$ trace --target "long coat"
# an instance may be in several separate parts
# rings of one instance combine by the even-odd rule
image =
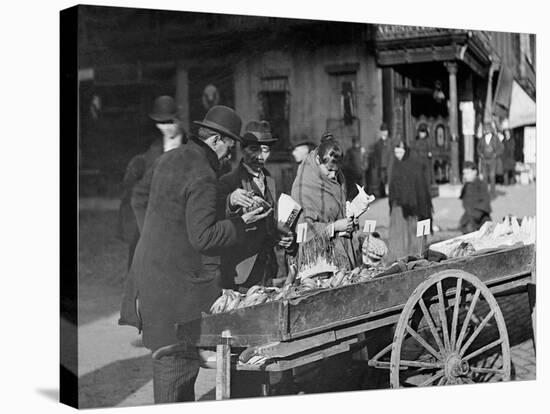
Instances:
[[[368,168],[367,189],[377,196],[383,197],[386,195],[384,186],[388,183],[389,175],[389,171],[391,166],[393,151],[391,141],[389,137],[386,140],[378,139],[373,146],[369,157]]]
[[[266,185],[265,196],[254,182],[252,176],[241,163],[235,169],[220,178],[220,192],[225,201],[228,202],[228,197],[235,189],[240,188],[250,191],[263,198],[274,207],[273,214],[257,223],[246,232],[246,240],[227,250],[221,257],[221,270],[225,288],[232,288],[236,278],[239,285],[247,287],[257,284],[265,284],[272,278],[276,277],[277,269],[277,261],[274,250],[274,246],[277,239],[277,234],[275,218],[276,214],[276,195],[275,182],[267,170],[263,169]],[[232,212],[227,203],[225,212],[229,218],[233,215],[243,213],[238,209]]]
[[[139,236],[139,232],[134,213],[131,206],[131,199],[134,188],[138,182],[142,180],[146,173],[152,166],[154,162],[163,152],[163,147],[161,139],[157,139],[151,145],[147,151],[132,158],[128,164],[122,183],[123,192],[121,198],[118,220],[118,229],[119,237],[128,243],[132,243]]]
[[[140,196],[147,201],[135,203],[147,206],[131,270],[132,275],[135,279],[142,323],[144,345],[153,351],[163,346],[176,343],[175,324],[199,318],[202,312],[207,312],[220,292],[219,254],[226,248],[237,243],[245,234],[245,225],[240,217],[218,221],[217,174],[219,163],[216,155],[206,144],[194,138],[186,145],[163,154],[154,165],[150,175],[149,191],[143,191]]]

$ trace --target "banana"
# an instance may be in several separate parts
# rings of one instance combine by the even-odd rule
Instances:
[[[227,312],[236,309],[241,301],[241,299],[240,295],[235,295],[235,296],[229,299],[227,304],[225,308],[225,312]]]
[[[214,303],[210,309],[211,314],[219,313],[223,312],[226,306],[228,297],[226,295],[222,294]]]
[[[263,287],[262,287],[258,285],[253,285],[255,286],[250,287],[247,292],[246,294],[247,296],[251,295],[255,293],[263,290]]]
[[[340,286],[343,280],[346,275],[345,270],[339,270],[331,279],[331,286],[334,287]]]
[[[361,268],[359,267],[354,268],[351,272],[352,275],[354,276],[359,275],[359,274],[361,270]]]

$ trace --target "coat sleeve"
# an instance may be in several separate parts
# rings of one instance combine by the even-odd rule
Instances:
[[[211,177],[199,176],[190,181],[188,186],[185,188],[183,196],[186,200],[185,205],[185,218],[189,240],[192,246],[198,251],[204,254],[220,255],[225,248],[232,246],[244,238],[245,229],[245,225],[241,218],[239,217],[217,221],[217,209],[219,205],[219,199],[217,188],[218,184],[214,176]]]
[[[153,165],[144,174],[142,179],[135,184],[132,194],[131,201],[131,205],[134,212],[140,233],[141,233],[145,218],[145,214],[147,209],[149,198],[150,189],[154,171],[158,162],[158,158]]]

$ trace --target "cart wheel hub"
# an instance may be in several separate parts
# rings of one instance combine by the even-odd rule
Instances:
[[[461,359],[459,355],[455,354],[450,354],[446,361],[445,368],[445,373],[447,378],[454,378],[466,375],[469,371],[469,366],[468,362]]]

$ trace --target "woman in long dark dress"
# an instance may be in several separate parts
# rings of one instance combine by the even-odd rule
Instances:
[[[418,221],[432,218],[432,204],[428,185],[425,179],[424,166],[410,151],[404,141],[399,141],[394,146],[394,156],[389,185],[390,222],[389,233],[389,245],[388,262],[409,255],[416,255],[420,253],[420,239],[416,237],[416,226]]]

